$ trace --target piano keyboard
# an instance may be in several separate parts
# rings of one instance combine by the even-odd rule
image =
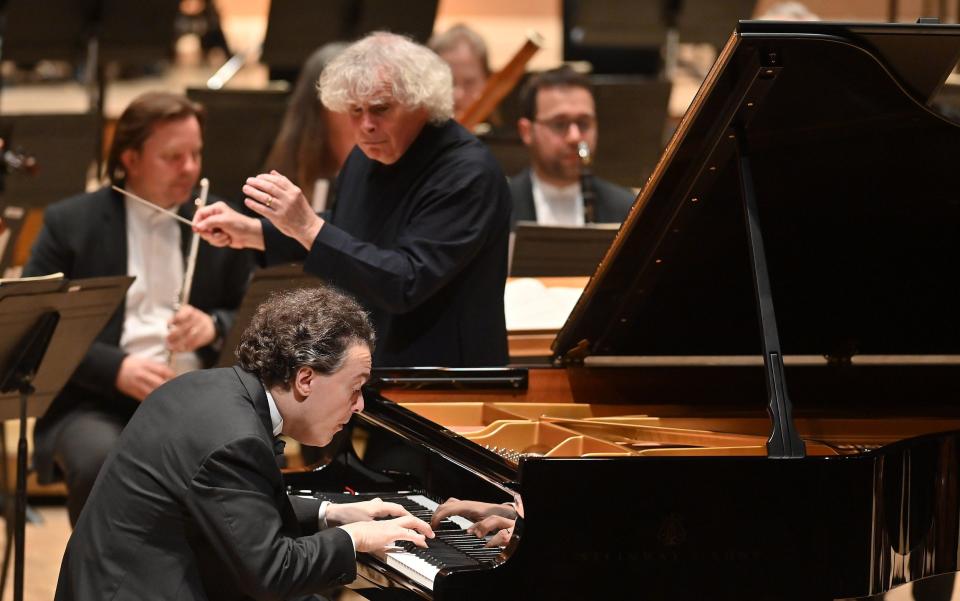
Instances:
[[[397,541],[398,550],[391,550],[386,553],[386,562],[388,566],[403,574],[427,589],[432,590],[435,578],[441,569],[492,564],[500,555],[502,547],[485,548],[486,541],[466,532],[465,529],[471,526],[473,522],[458,516],[452,516],[443,520],[434,531],[435,539],[426,539],[427,549],[422,548],[405,541]],[[438,505],[435,501],[422,495],[413,495],[398,497],[389,497],[380,495],[381,499],[399,504],[415,516],[428,522]]]

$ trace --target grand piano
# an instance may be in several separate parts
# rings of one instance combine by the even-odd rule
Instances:
[[[453,371],[434,369],[378,370],[344,451],[315,471],[287,475],[291,492],[340,499],[377,495],[401,499],[425,511],[448,496],[498,502],[520,499],[523,515],[506,547],[456,557],[456,534],[415,557],[421,568],[392,556],[361,555],[356,589],[370,598],[483,599],[874,599],[903,584],[951,581],[960,553],[960,189],[960,129],[927,106],[960,56],[960,27],[943,25],[739,22],[575,309],[554,342],[554,368]]]

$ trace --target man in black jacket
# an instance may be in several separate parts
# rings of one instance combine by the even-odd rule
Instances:
[[[40,481],[49,483],[62,474],[68,487],[68,507],[71,523],[75,523],[104,459],[140,402],[161,383],[186,370],[212,365],[244,292],[252,263],[246,253],[200,244],[191,296],[185,305],[177,306],[191,239],[190,228],[105,186],[97,191],[72,197],[51,205],[45,212],[44,223],[24,270],[25,277],[62,272],[68,279],[123,275],[136,276],[123,304],[96,338],[67,385],[36,425],[34,459]],[[107,164],[109,181],[159,206],[189,219],[195,209],[190,201],[199,177],[204,109],[179,95],[150,92],[135,99],[119,118]]]
[[[584,224],[584,184],[589,185],[595,200],[594,221],[600,223],[619,223],[624,220],[636,196],[632,191],[598,177],[590,176],[583,182],[578,146],[584,142],[592,155],[597,150],[597,114],[589,79],[566,66],[533,75],[524,86],[520,93],[521,115],[517,125],[520,135],[529,152],[531,167],[510,178],[510,189],[513,201],[512,221],[533,221],[545,225],[580,225]]]
[[[326,288],[292,290],[272,296],[258,308],[237,349],[238,367],[197,371],[177,378],[152,392],[128,424],[105,465],[66,549],[55,596],[58,601],[99,599],[130,600],[189,600],[290,599],[312,594],[332,585],[349,583],[355,576],[355,552],[381,551],[398,539],[426,547],[425,538],[434,536],[430,527],[395,504],[375,500],[349,504],[333,504],[310,498],[288,497],[274,455],[274,437],[282,433],[307,444],[324,445],[363,407],[362,387],[370,373],[374,335],[368,317],[351,297]]]
[[[347,48],[327,66],[320,78],[321,100],[329,110],[348,114],[357,145],[348,157],[337,179],[338,203],[331,214],[315,215],[298,187],[276,171],[247,179],[245,205],[265,219],[250,219],[219,203],[198,211],[194,227],[214,244],[262,250],[268,263],[305,259],[305,269],[355,295],[369,310],[381,341],[374,357],[375,366],[498,366],[508,362],[503,294],[507,271],[510,201],[505,178],[486,146],[452,120],[451,74],[446,64],[428,49],[393,34],[375,33]]]

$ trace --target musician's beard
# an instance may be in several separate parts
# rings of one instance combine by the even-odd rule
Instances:
[[[541,176],[552,182],[558,183],[564,185],[570,185],[578,182],[580,175],[579,163],[575,163],[571,164],[561,159],[555,159],[551,160],[541,160],[536,163]]]

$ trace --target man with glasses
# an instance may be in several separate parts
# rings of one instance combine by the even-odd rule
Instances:
[[[597,120],[594,100],[588,78],[567,67],[560,67],[531,76],[520,93],[521,117],[518,121],[519,133],[530,154],[531,167],[509,179],[513,202],[512,224],[521,220],[534,221],[543,225],[583,225],[585,221],[583,179],[581,173],[580,147],[583,142],[592,157],[597,145]],[[595,201],[593,213],[596,222],[622,222],[636,197],[632,191],[591,175],[586,182]]]

